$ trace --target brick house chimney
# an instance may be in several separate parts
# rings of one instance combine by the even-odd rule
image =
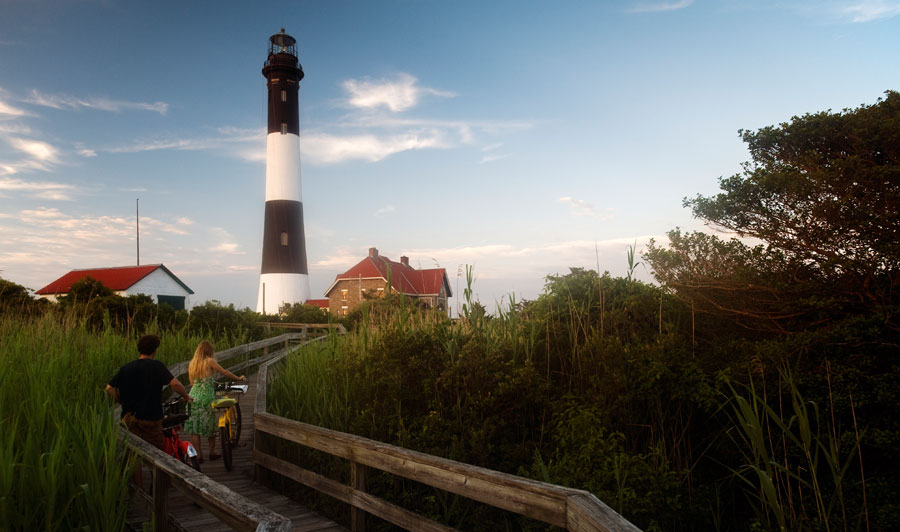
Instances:
[[[368,256],[371,257],[377,257],[378,255],[378,251],[376,247],[370,247],[369,250]]]
[[[405,266],[409,267],[409,258],[406,256],[401,256],[400,259],[400,263]]]

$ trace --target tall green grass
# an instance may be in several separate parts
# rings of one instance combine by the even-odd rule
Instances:
[[[23,317],[6,311],[0,317],[0,482],[0,530],[70,530],[74,529],[120,530],[124,527],[128,498],[128,484],[134,464],[117,437],[118,420],[113,415],[113,405],[104,392],[105,385],[121,365],[137,357],[136,345],[137,331],[127,335],[116,332],[109,324],[97,331],[75,313],[48,312],[35,317]],[[156,357],[168,365],[189,359],[201,337],[185,331],[165,332],[150,330],[159,333],[162,343]]]
[[[831,404],[821,406],[803,397],[788,367],[779,370],[778,411],[765,399],[765,385],[756,385],[751,378],[750,385],[739,387],[729,384],[732,394],[729,403],[734,427],[727,433],[744,457],[744,464],[733,471],[754,503],[760,520],[769,528],[783,531],[808,529],[835,530],[860,530],[869,528],[864,479],[850,478],[848,474],[856,459],[862,457],[859,451],[859,432],[855,426],[856,439],[850,447],[840,441]],[[863,501],[862,507],[849,508],[846,500],[848,496]],[[862,473],[858,465],[852,471]]]

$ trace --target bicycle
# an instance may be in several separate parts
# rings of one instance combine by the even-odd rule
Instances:
[[[241,433],[241,413],[239,401],[240,394],[246,393],[249,387],[247,384],[236,384],[232,381],[224,381],[216,384],[216,394],[223,396],[213,401],[212,406],[223,413],[218,417],[218,428],[222,451],[223,462],[227,471],[232,471],[232,449],[238,445]]]
[[[175,458],[198,471],[200,471],[200,465],[197,452],[191,443],[180,439],[179,433],[185,420],[189,417],[189,413],[184,413],[180,405],[182,398],[176,398],[163,404],[163,408],[164,416],[163,421],[164,451]]]

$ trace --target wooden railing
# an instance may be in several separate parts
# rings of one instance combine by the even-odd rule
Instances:
[[[143,504],[148,515],[153,515],[157,531],[176,530],[182,528],[171,517],[168,510],[169,487],[175,487],[181,494],[210,512],[235,530],[265,532],[285,532],[291,530],[291,520],[282,516],[212,480],[208,477],[178,461],[144,440],[122,429],[128,447],[138,454],[143,463],[151,465],[152,475],[152,496],[138,489],[136,500]],[[147,467],[141,468],[146,473]]]
[[[150,469],[152,476],[152,494],[146,493],[141,485],[136,492],[136,498],[154,518],[157,530],[172,530],[181,528],[169,515],[167,504],[169,487],[175,487],[183,495],[208,511],[236,530],[267,532],[286,531],[292,529],[290,520],[246,498],[172,458],[162,451],[122,428],[121,433],[122,437],[144,465],[143,470]],[[242,355],[247,355],[241,363],[231,366],[233,372],[241,368],[284,356],[288,351],[290,341],[304,339],[305,333],[290,333],[216,352],[215,359],[220,362]],[[189,361],[170,366],[170,372],[176,377],[187,373]],[[269,353],[269,347],[281,344],[283,349]],[[248,354],[261,349],[261,353],[251,358]]]
[[[269,330],[273,328],[292,329],[301,329],[305,332],[311,329],[322,330],[329,329],[334,329],[340,334],[344,334],[346,331],[345,327],[339,323],[333,323],[313,324],[286,322],[259,322],[256,324],[262,326]]]
[[[371,467],[575,532],[639,532],[639,529],[590,493],[532,480],[418,452],[360,437],[290,420],[268,413],[266,405],[266,384],[275,376],[277,357],[260,365],[257,380],[257,391],[254,419],[255,442],[254,459],[257,470],[270,470],[350,505],[352,532],[365,532],[365,514],[371,514],[408,530],[419,531],[449,532],[455,529],[426,518],[365,491],[367,471]],[[266,434],[314,449],[349,461],[351,474],[349,486],[267,453]]]

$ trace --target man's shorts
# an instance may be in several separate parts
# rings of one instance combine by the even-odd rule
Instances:
[[[161,450],[164,450],[164,440],[162,423],[162,419],[156,420],[143,420],[136,418],[130,414],[126,414],[122,420],[123,424],[134,434],[155,446]]]

